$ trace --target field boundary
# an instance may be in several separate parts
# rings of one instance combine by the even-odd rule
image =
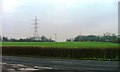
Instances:
[[[93,59],[109,60],[119,60],[120,58],[119,59],[120,52],[120,48],[75,48],[77,49],[71,48],[55,48],[39,47],[33,47],[27,46],[29,47],[24,46],[26,47],[20,46],[10,46],[12,47],[8,46],[4,46],[3,45],[2,50],[3,55],[7,55],[20,56],[31,56],[35,57],[33,56],[40,57],[48,57],[61,58],[65,58],[70,59],[68,58],[79,59],[91,59],[95,60]]]

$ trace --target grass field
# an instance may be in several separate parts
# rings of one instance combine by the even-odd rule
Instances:
[[[50,48],[114,48],[118,47],[118,44],[106,42],[56,42],[58,43],[52,42],[2,42],[2,46],[29,46],[34,47],[32,46],[36,47],[40,47],[45,48],[45,47]]]

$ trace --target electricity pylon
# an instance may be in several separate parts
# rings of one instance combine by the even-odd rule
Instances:
[[[39,28],[38,26],[38,22],[39,18],[38,20],[37,15],[33,21],[35,21],[34,28],[34,40],[39,40],[38,29]]]

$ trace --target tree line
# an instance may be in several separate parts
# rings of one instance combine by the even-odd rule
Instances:
[[[82,42],[89,41],[102,42],[109,42],[120,43],[120,37],[119,39],[120,35],[110,34],[104,34],[103,36],[91,35],[79,35],[74,38],[70,38],[65,41],[70,42]]]
[[[89,41],[93,42],[91,41],[100,42],[107,42],[120,43],[120,35],[113,34],[109,34],[107,33],[101,36],[95,35],[79,35],[74,38],[70,38],[66,39],[66,42],[81,42]],[[5,37],[6,36],[1,37],[0,35],[0,41],[5,42],[57,42],[51,38],[48,38],[45,36],[38,37],[36,41],[35,37],[23,38],[18,39]]]
[[[36,40],[35,37],[23,38],[18,39],[14,38],[10,38],[3,36],[4,37],[0,37],[0,41],[5,42],[53,42],[55,41],[50,38],[48,38],[44,36],[38,37]]]

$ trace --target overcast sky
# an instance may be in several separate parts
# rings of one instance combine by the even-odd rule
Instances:
[[[2,31],[4,36],[19,38],[28,37],[33,36],[33,27],[34,21],[31,21],[37,16],[39,19],[39,30],[38,28],[39,34],[40,36],[44,35],[48,37],[48,38],[51,37],[54,39],[54,34],[56,33],[59,41],[63,41],[67,38],[72,38],[80,34],[92,34],[101,35],[104,33],[109,32],[117,34],[118,32],[118,11],[118,7],[117,2],[120,0],[2,0],[2,12],[1,16],[3,16],[2,19]]]

